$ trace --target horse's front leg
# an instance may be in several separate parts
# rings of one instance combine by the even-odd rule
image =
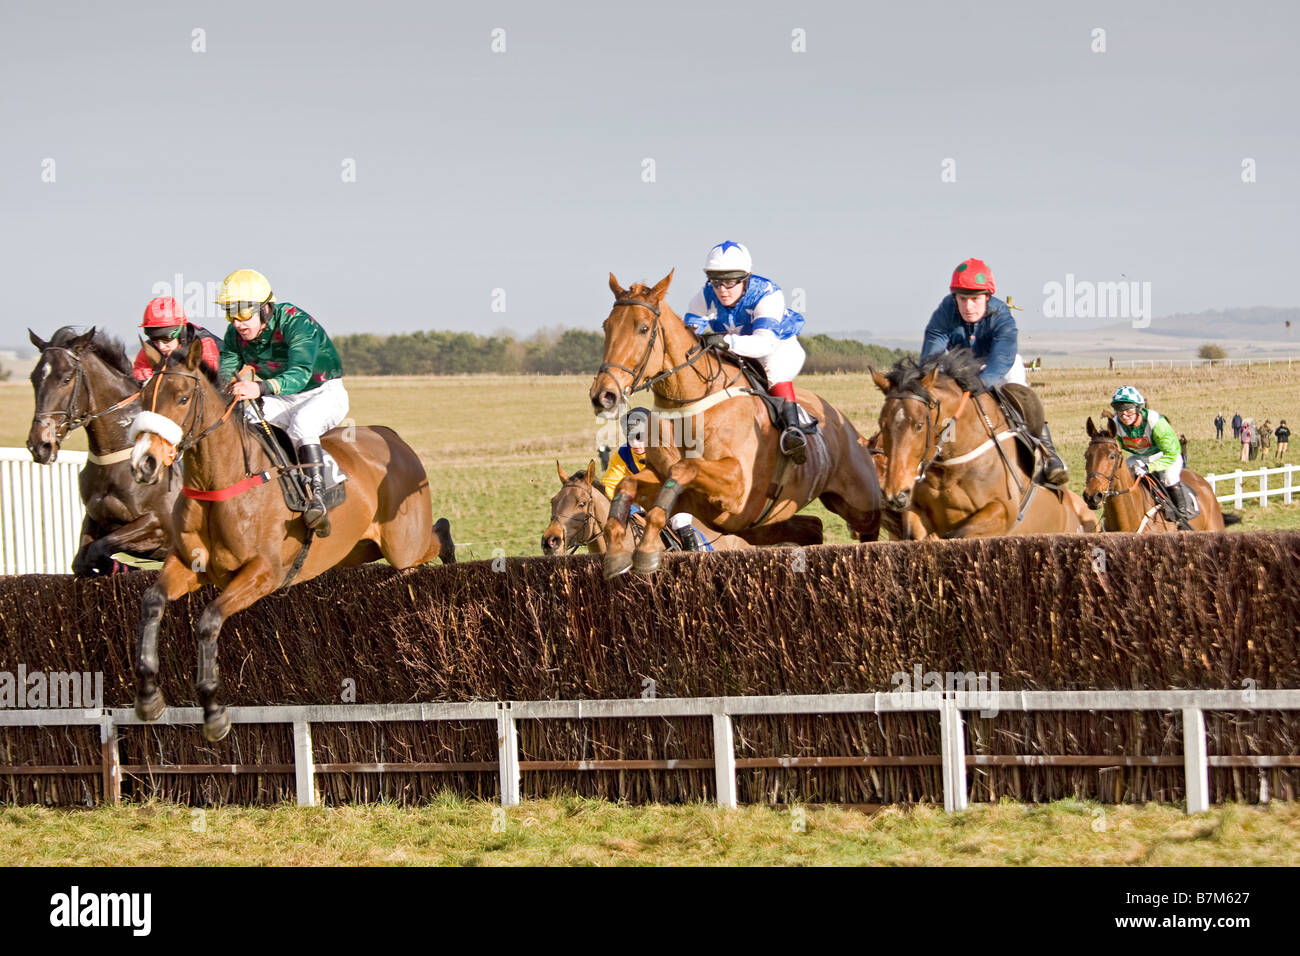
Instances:
[[[165,698],[157,686],[158,656],[157,641],[160,624],[167,603],[199,588],[198,575],[173,552],[167,558],[153,585],[145,592],[142,602],[142,615],[135,655],[135,672],[137,680],[135,711],[140,720],[155,721],[166,708]]]
[[[616,487],[603,535],[605,544],[604,573],[607,580],[622,574],[632,567],[635,539],[629,518],[632,504],[638,504],[644,508],[652,502],[659,491],[660,484],[657,475],[647,470],[634,475],[625,476]]]
[[[1007,533],[1010,523],[1006,507],[1003,502],[994,501],[986,504],[943,533],[942,537],[950,539],[993,536]]]
[[[264,559],[259,556],[246,563],[235,575],[216,600],[207,606],[200,617],[197,627],[198,637],[198,663],[196,687],[204,713],[203,737],[214,742],[221,740],[230,732],[230,720],[225,706],[219,699],[218,636],[225,619],[259,600],[274,591],[279,582]]]
[[[636,548],[633,560],[634,568],[638,573],[651,574],[658,568],[663,547],[661,533],[681,493],[687,487],[712,499],[723,502],[724,510],[738,512],[743,505],[743,477],[739,462],[735,459],[706,460],[698,458],[684,458],[671,465],[668,477],[662,484],[653,505],[647,513],[647,527],[641,542]]]
[[[93,542],[84,552],[84,563],[92,574],[111,573],[116,565],[111,555],[121,552],[146,555],[168,544],[168,536],[155,513],[148,513],[141,516]]]

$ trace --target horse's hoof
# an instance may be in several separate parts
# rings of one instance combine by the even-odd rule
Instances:
[[[604,561],[604,574],[606,579],[610,580],[627,572],[632,566],[633,560],[630,554],[608,554]]]
[[[218,742],[227,736],[231,727],[231,722],[227,711],[223,708],[219,714],[206,720],[202,729],[203,735],[209,742]]]
[[[633,568],[639,574],[648,576],[654,574],[660,566],[661,551],[638,551],[634,553],[633,562]]]
[[[137,696],[134,705],[135,713],[140,720],[150,722],[157,720],[165,710],[167,705],[161,691],[155,690],[153,694],[144,698]]]

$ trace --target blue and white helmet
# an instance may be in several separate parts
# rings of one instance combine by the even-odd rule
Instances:
[[[746,278],[752,273],[752,259],[747,247],[735,242],[725,241],[711,248],[707,256],[704,271],[709,278]]]

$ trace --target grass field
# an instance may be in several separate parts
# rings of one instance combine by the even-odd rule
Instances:
[[[1190,817],[1170,806],[1108,806],[1067,800],[1043,806],[980,805],[950,816],[933,807],[887,808],[871,814],[847,809],[750,806],[728,811],[705,805],[632,807],[570,796],[527,802],[508,810],[448,795],[415,809],[378,805],[325,808],[222,808],[203,811],[166,803],[68,811],[31,807],[0,807],[0,865],[383,865],[940,865],[1029,866],[1045,865],[1294,866],[1300,864],[1300,805],[1282,804],[1253,807],[1230,804]]]
[[[570,472],[595,457],[595,423],[587,401],[588,377],[483,376],[455,378],[384,377],[346,379],[354,419],[360,424],[390,424],[411,443],[425,463],[432,481],[435,513],[450,518],[462,560],[491,557],[497,547],[509,555],[538,555],[540,534],[549,517],[549,499],[558,486],[556,459]],[[1097,418],[1117,385],[1133,384],[1188,437],[1191,467],[1200,473],[1260,468],[1260,461],[1239,465],[1240,444],[1214,441],[1213,418],[1221,408],[1229,419],[1236,410],[1259,421],[1286,418],[1300,426],[1300,369],[1253,367],[1115,372],[1093,369],[1044,369],[1032,381],[1044,401],[1057,445],[1071,470],[1071,488],[1082,491],[1086,417]],[[801,376],[799,386],[818,392],[842,409],[866,436],[873,433],[882,398],[867,375]],[[0,446],[22,446],[34,406],[29,382],[0,383]],[[1300,527],[1300,505],[1262,509],[1248,503],[1240,530]],[[810,511],[825,518],[829,542],[849,541],[842,522],[815,504]],[[70,449],[85,449],[85,435],[79,432],[67,443]],[[1300,461],[1299,445],[1292,458]]]

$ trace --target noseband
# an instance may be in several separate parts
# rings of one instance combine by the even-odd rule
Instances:
[[[136,392],[98,412],[90,412],[74,418],[82,390],[90,396],[90,389],[86,379],[86,373],[79,357],[74,351],[65,347],[48,346],[42,353],[43,357],[48,352],[57,351],[66,353],[74,366],[75,374],[72,392],[66,407],[62,409],[53,409],[34,415],[32,421],[33,425],[37,424],[44,416],[63,415],[64,423],[56,428],[56,438],[61,444],[68,434],[113,411],[131,404],[139,398],[140,392]]]

